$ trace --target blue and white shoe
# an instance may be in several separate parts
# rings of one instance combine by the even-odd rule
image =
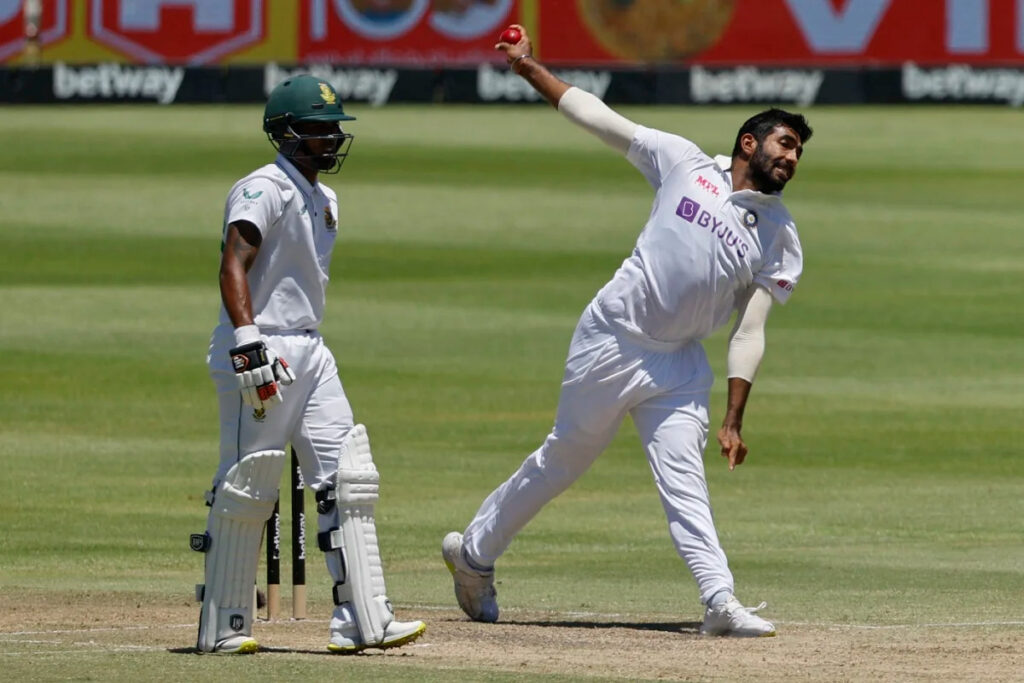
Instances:
[[[452,531],[446,535],[442,544],[442,556],[447,567],[453,576],[455,596],[461,609],[474,621],[493,623],[498,620],[499,612],[494,584],[494,569],[481,570],[470,565],[464,554],[462,533]]]

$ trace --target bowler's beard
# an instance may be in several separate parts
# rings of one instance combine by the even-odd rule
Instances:
[[[772,175],[772,171],[775,167],[774,159],[770,158],[760,144],[751,157],[749,165],[752,182],[756,189],[765,193],[781,192],[789,179],[778,180]]]

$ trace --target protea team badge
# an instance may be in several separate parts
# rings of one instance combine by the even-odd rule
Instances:
[[[322,99],[328,104],[336,104],[336,95],[328,84],[321,82],[319,85]]]
[[[330,206],[326,206],[324,211],[325,219],[325,224],[328,231],[335,231],[337,228],[337,222],[332,213]]]

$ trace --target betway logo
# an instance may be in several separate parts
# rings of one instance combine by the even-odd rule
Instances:
[[[730,249],[734,250],[740,260],[746,255],[750,248],[744,239],[725,224],[724,220],[718,219],[706,210],[702,209],[700,204],[691,198],[684,196],[677,207],[676,214],[688,222],[708,230]]]
[[[311,66],[307,69],[302,68],[293,70],[279,67],[276,63],[268,63],[265,68],[264,79],[264,90],[267,95],[279,83],[287,78],[307,73],[332,85],[343,101],[355,100],[367,102],[373,106],[380,106],[386,104],[398,79],[398,72],[393,69],[377,69],[367,68],[335,69],[328,65]]]
[[[823,70],[763,69],[748,67],[711,71],[695,65],[690,71],[690,96],[697,103],[716,102],[728,103],[735,102],[776,101],[793,102],[801,106],[807,106],[815,101],[824,78]]]
[[[989,100],[1006,102],[1014,106],[1024,105],[1024,71],[1017,69],[978,69],[963,65],[955,65],[931,69],[923,69],[910,62],[903,66],[902,75],[902,85],[904,96],[911,100],[931,99],[956,101],[963,100]]]
[[[525,80],[507,69],[498,70],[488,64],[483,64],[477,70],[477,88],[479,97],[485,101],[507,100],[512,101],[536,101],[541,97]],[[552,72],[562,80],[603,99],[611,81],[611,73],[607,71],[565,70],[556,70]]]
[[[154,100],[162,104],[168,104],[174,101],[186,71],[181,67],[151,66],[135,66],[115,64],[102,64],[94,66],[70,67],[61,62],[56,62],[53,71],[53,95],[59,100],[76,98],[129,99],[143,99]]]

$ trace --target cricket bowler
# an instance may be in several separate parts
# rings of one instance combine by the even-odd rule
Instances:
[[[793,177],[812,131],[803,116],[772,108],[749,119],[740,127],[731,156],[709,156],[684,137],[638,125],[610,109],[599,98],[559,80],[532,56],[530,40],[522,26],[512,26],[522,33],[517,43],[499,42],[510,66],[563,115],[626,157],[655,189],[653,206],[633,251],[585,309],[570,343],[554,427],[540,448],[530,455],[513,475],[487,497],[463,533],[451,532],[442,541],[442,556],[452,574],[457,602],[470,619],[494,623],[500,615],[494,585],[494,566],[519,531],[550,501],[580,477],[603,451],[628,413],[633,419],[650,466],[676,550],[694,576],[705,609],[701,634],[733,636],[775,636],[775,625],[735,598],[734,580],[714,526],[702,458],[709,433],[709,397],[713,376],[701,342],[738,312],[728,343],[728,395],[725,415],[717,436],[730,470],[743,463],[748,451],[741,435],[744,408],[765,348],[765,325],[773,301],[787,302],[802,273],[802,252],[794,221],[782,202],[781,191]]]

